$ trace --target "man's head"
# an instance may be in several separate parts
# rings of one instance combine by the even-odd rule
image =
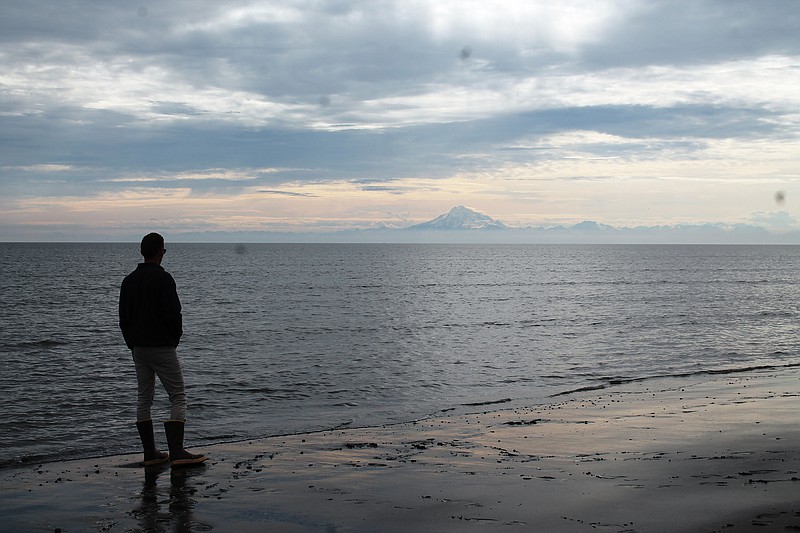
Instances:
[[[150,233],[144,237],[141,242],[140,252],[146,261],[156,261],[160,259],[165,251],[164,246],[164,239],[159,233]]]

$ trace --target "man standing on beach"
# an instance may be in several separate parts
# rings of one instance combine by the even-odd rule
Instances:
[[[145,466],[160,464],[170,461],[172,466],[198,464],[206,460],[204,455],[190,453],[183,448],[184,430],[186,415],[186,397],[182,370],[176,352],[182,333],[182,320],[181,307],[174,279],[161,265],[166,250],[163,237],[157,233],[151,233],[142,238],[140,250],[144,260],[122,283],[119,304],[119,324],[127,346],[132,350],[138,385],[137,426],[144,451],[144,462]],[[168,394],[171,406],[171,417],[164,424],[170,456],[156,449],[153,425],[150,412],[154,397],[156,375]]]

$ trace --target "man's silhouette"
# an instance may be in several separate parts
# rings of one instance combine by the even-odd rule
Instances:
[[[166,251],[163,237],[156,233],[150,233],[141,240],[141,253],[144,259],[124,280],[121,287],[119,305],[119,323],[127,346],[132,350],[138,385],[137,426],[144,450],[144,462],[146,466],[170,462],[171,466],[197,464],[207,460],[203,454],[191,454],[183,448],[184,428],[186,416],[186,396],[182,371],[176,350],[183,332],[181,308],[174,278],[160,266]],[[168,394],[171,406],[170,419],[164,422],[169,449],[169,456],[156,448],[150,409],[153,403],[156,375]]]

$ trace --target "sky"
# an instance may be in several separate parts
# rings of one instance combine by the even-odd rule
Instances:
[[[569,225],[588,220],[619,227],[689,224],[752,224],[777,232],[800,229],[800,15],[797,0],[557,0],[545,1],[295,0],[263,1],[177,0],[166,2],[4,0],[0,5],[0,240],[130,240],[154,230],[169,236],[274,232],[331,232],[387,226],[404,227],[430,220],[457,205],[467,205],[511,226]]]

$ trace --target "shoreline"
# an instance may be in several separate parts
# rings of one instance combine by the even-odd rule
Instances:
[[[393,421],[357,424],[346,423],[328,427],[320,426],[304,430],[300,429],[260,435],[216,437],[200,437],[194,440],[190,434],[187,438],[201,447],[209,447],[328,432],[340,430],[359,430],[396,425],[412,424],[433,418],[449,416],[453,413],[465,414],[480,408],[488,408],[504,410],[530,406],[547,405],[560,401],[565,398],[596,394],[634,384],[651,384],[656,388],[660,382],[680,380],[683,386],[689,386],[699,380],[760,372],[778,373],[786,371],[800,370],[800,363],[785,363],[705,370],[672,374],[657,374],[639,377],[621,378],[606,378],[593,385],[578,386],[538,397],[509,397],[472,403],[461,403],[431,411],[426,414],[418,414],[419,418],[398,419]],[[88,452],[60,455],[53,453],[26,456],[15,459],[6,459],[0,462],[0,478],[3,471],[45,464],[100,459],[134,453],[138,442],[129,441],[129,445],[121,449],[112,449],[105,452]]]
[[[442,414],[412,422],[375,427],[331,430],[195,447],[209,456],[206,466],[194,468],[138,467],[139,455],[125,455],[11,467],[0,470],[0,530],[49,531],[233,531],[430,531],[718,531],[800,531],[800,368],[784,368],[697,377],[692,383],[672,378],[625,384],[552,399],[549,404],[523,408],[504,408],[503,404],[476,406],[467,414]]]

